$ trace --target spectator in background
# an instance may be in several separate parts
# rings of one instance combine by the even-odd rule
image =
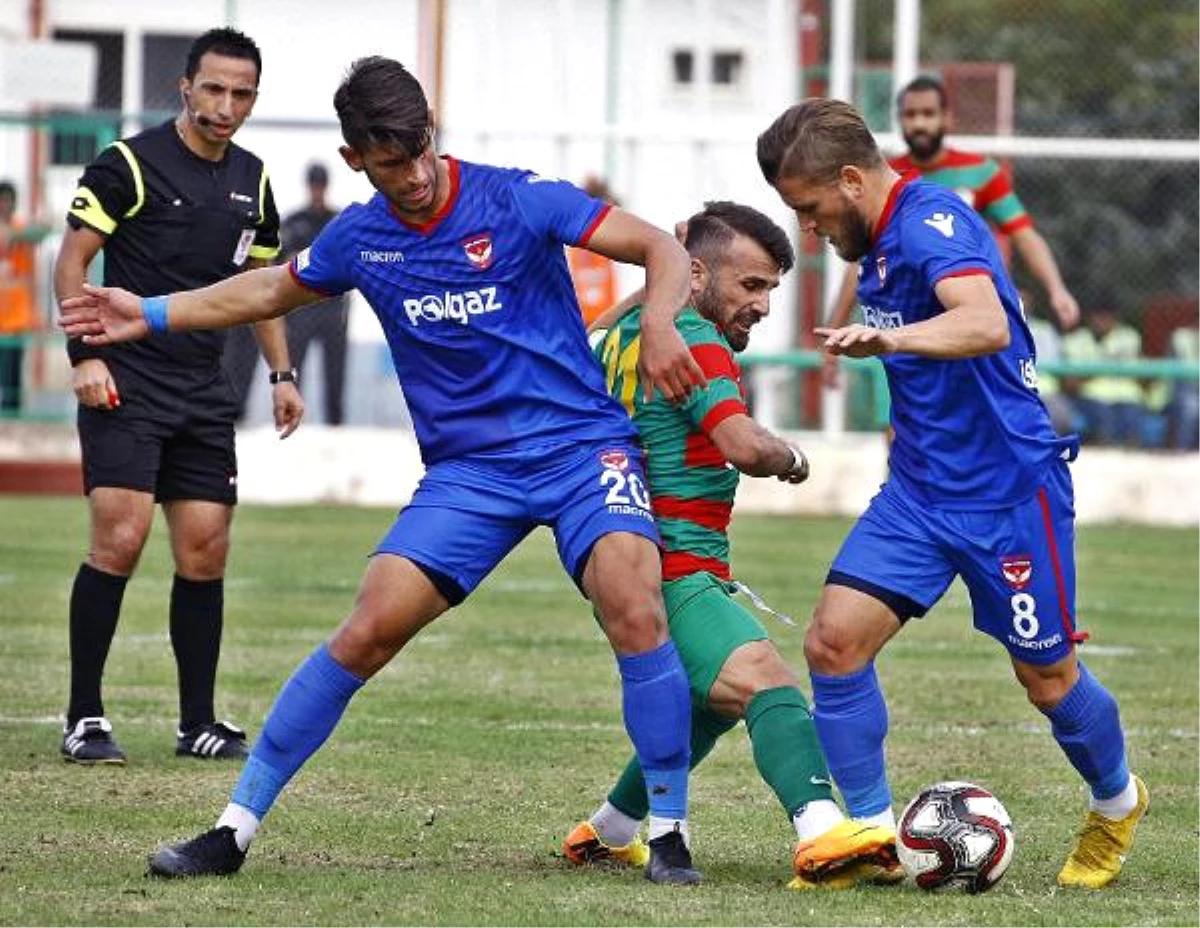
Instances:
[[[314,341],[320,342],[323,368],[323,403],[324,421],[332,426],[344,423],[344,395],[349,301],[347,295],[339,295],[291,313],[286,320],[289,354],[297,369],[302,369],[308,349]],[[339,212],[328,205],[326,198],[329,182],[328,170],[322,163],[314,162],[307,167],[305,178],[308,191],[308,204],[284,218],[280,230],[282,248],[281,263],[285,263],[310,245],[321,231]],[[239,402],[239,420],[244,417],[258,352],[252,336],[252,327],[244,326],[231,331],[226,350],[224,363]]]
[[[8,181],[0,181],[0,339],[5,340],[0,345],[0,415],[15,415],[21,409],[22,370],[24,351],[22,336],[39,328],[40,320],[34,297],[34,245],[41,232],[26,227],[15,216],[17,200],[16,186]]]
[[[1175,380],[1167,409],[1168,419],[1168,440],[1171,447],[1178,450],[1196,450],[1200,445],[1200,385],[1194,380]],[[1171,334],[1170,353],[1174,359],[1189,362],[1194,370],[1200,362],[1200,330],[1193,326],[1176,328]]]
[[[897,95],[897,115],[901,132],[909,151],[888,161],[897,174],[919,173],[923,179],[952,189],[986,219],[998,236],[1002,252],[1010,241],[1029,272],[1038,280],[1062,331],[1069,331],[1079,323],[1079,305],[1064,283],[1049,245],[1037,230],[1013,188],[1009,174],[996,160],[986,156],[945,146],[945,136],[953,124],[945,87],[938,78],[922,74],[907,84]],[[854,308],[858,267],[851,263],[827,323],[830,329],[846,325]],[[835,386],[838,380],[838,356],[826,353],[823,360],[825,384]]]
[[[1059,436],[1078,431],[1078,417],[1071,399],[1061,388],[1059,378],[1043,371],[1044,362],[1055,362],[1062,359],[1062,338],[1052,322],[1035,312],[1035,305],[1028,290],[1022,288],[1019,292],[1027,323],[1034,340],[1038,371],[1038,392],[1050,415],[1052,425]]]
[[[1141,446],[1146,412],[1142,385],[1134,378],[1123,376],[1094,375],[1064,378],[1064,389],[1070,394],[1083,420],[1083,433],[1085,440],[1099,444],[1135,447]],[[1086,312],[1084,326],[1066,336],[1063,341],[1063,358],[1075,362],[1121,362],[1138,360],[1141,356],[1141,336],[1133,327],[1120,321],[1117,311],[1107,303]]]
[[[309,346],[315,341],[320,343],[322,356],[324,395],[324,421],[330,425],[341,425],[344,420],[344,395],[348,318],[348,296],[339,295],[289,314],[286,321],[290,355],[297,366],[303,366]],[[314,162],[307,167],[306,180],[309,199],[307,205],[287,216],[282,223],[280,232],[283,249],[282,260],[286,261],[309,246],[321,231],[340,212],[327,204],[326,198],[329,182],[328,170],[322,163]]]
[[[567,247],[568,264],[578,302],[586,325],[590,325],[602,312],[617,302],[617,270],[613,261],[605,256],[582,248]],[[589,195],[614,205],[620,205],[609,189],[606,181],[594,174],[584,179],[583,188]]]

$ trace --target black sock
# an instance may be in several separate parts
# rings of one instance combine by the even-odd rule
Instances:
[[[70,698],[67,714],[68,727],[72,727],[82,718],[104,715],[101,686],[105,664],[117,626],[124,592],[128,578],[107,573],[82,563],[73,584],[69,608],[69,637],[71,678]]]
[[[223,578],[205,581],[194,581],[175,575],[170,607],[170,635],[178,672],[180,707],[180,728],[184,731],[215,720],[214,699],[215,678],[219,656],[223,623]]]

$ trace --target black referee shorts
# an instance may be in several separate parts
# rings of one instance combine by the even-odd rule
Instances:
[[[237,406],[227,379],[222,372],[155,372],[155,377],[145,377],[122,368],[110,367],[122,402],[115,410],[79,406],[77,422],[82,454],[84,486],[86,494],[98,487],[125,488],[154,494],[156,501],[202,500],[234,505],[237,501],[237,468],[234,433]]]

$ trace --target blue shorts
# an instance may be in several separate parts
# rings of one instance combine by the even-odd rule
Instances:
[[[453,606],[462,601],[509,552],[537,526],[546,525],[553,529],[561,562],[578,585],[594,544],[604,535],[614,532],[632,532],[659,544],[659,534],[653,516],[640,448],[619,442],[560,445],[520,457],[479,455],[440,462],[430,466],[408,503],[374,553],[398,554],[417,564]]]
[[[1045,482],[1028,502],[999,510],[953,511],[921,505],[894,479],[887,482],[849,534],[832,565],[827,582],[866,592],[888,605],[902,621],[925,614],[945,592],[956,576],[961,576],[970,593],[975,627],[996,639],[1017,659],[1032,664],[1052,664],[1069,654],[1076,643],[1088,637],[1075,630],[1074,503],[1068,464],[1056,461],[1048,471]]]

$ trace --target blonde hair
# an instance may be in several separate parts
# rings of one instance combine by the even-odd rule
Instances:
[[[789,108],[757,139],[757,157],[766,181],[773,185],[782,177],[794,177],[818,184],[831,183],[836,180],[842,167],[852,165],[868,170],[882,168],[885,163],[874,138],[862,117],[854,107],[842,101],[826,98],[809,98]]]

